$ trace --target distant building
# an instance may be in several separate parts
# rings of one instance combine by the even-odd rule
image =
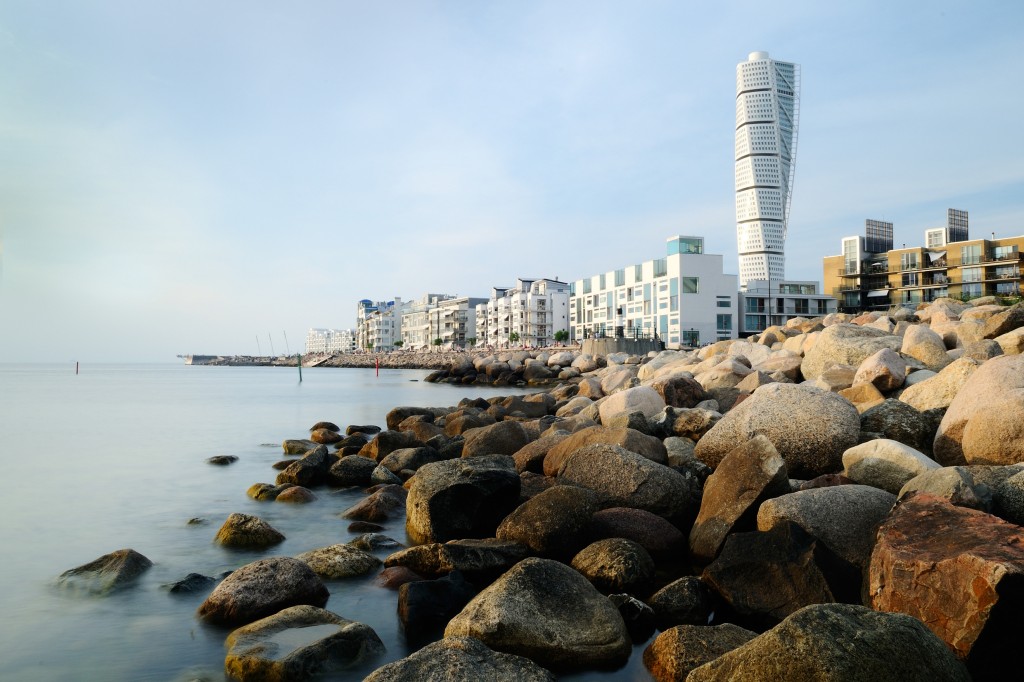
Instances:
[[[798,65],[771,59],[767,52],[754,52],[736,68],[735,171],[737,237],[739,260],[739,287],[744,290],[751,280],[780,281],[784,279],[785,258],[784,250],[794,178],[799,117],[800,69]]]
[[[995,239],[968,239],[967,211],[948,209],[946,226],[925,230],[925,246],[893,249],[890,241],[885,250],[877,250],[866,237],[852,236],[841,239],[842,254],[823,258],[824,284],[838,301],[840,312],[886,310],[894,305],[914,305],[944,297],[967,299],[990,295],[1001,296],[1019,296],[1021,288],[1021,251],[1024,247],[1024,236]]]
[[[493,288],[489,299],[476,305],[476,336],[478,345],[485,344],[495,347],[526,346],[546,346],[554,343],[555,334],[559,331],[569,331],[568,315],[570,294],[570,284],[553,279],[525,279],[519,278],[513,287],[505,288],[497,287]]]
[[[445,349],[464,348],[475,343],[477,339],[476,318],[476,307],[481,304],[486,304],[487,299],[478,297],[459,297],[451,295],[427,294],[420,299],[411,303],[402,320],[402,339],[404,348],[417,349],[429,348],[438,345]],[[441,343],[436,343],[439,338]]]
[[[401,339],[401,326],[402,316],[411,304],[402,302],[397,296],[394,300],[374,302],[368,299],[363,299],[357,303],[357,342],[360,349],[379,351],[391,350],[395,348],[394,342]]]
[[[674,236],[667,240],[667,256],[573,281],[569,320],[573,339],[579,341],[592,336],[617,336],[637,338],[658,338],[670,348],[699,345],[723,339],[736,338],[735,309],[737,276],[724,274],[722,255],[705,254],[703,237]]]
[[[307,332],[305,353],[333,353],[337,352],[346,353],[353,352],[357,347],[357,342],[354,330],[350,329],[333,329],[311,328]]]
[[[745,291],[740,291],[738,295],[738,304],[740,312],[740,336],[762,332],[767,328],[774,325],[783,326],[788,320],[798,317],[820,317],[837,311],[838,303],[834,297],[818,292],[818,283],[811,281],[772,281],[770,289],[766,280],[750,280]]]

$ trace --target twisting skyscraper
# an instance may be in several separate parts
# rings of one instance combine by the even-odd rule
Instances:
[[[745,290],[749,280],[759,279],[778,282],[784,278],[784,248],[794,176],[799,114],[800,69],[798,65],[771,59],[767,52],[752,52],[747,60],[737,65],[735,163],[736,211],[740,288]]]

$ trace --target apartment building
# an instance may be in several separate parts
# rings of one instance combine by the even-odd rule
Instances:
[[[346,353],[353,352],[357,347],[357,341],[355,331],[351,329],[336,329],[310,328],[307,333],[305,348],[305,353],[332,353],[337,352]]]
[[[476,305],[476,332],[477,344],[486,344],[496,348],[516,346],[547,346],[554,342],[555,334],[560,331],[570,331],[568,319],[571,284],[553,279],[524,279],[520,278],[512,288],[492,288],[490,298]]]
[[[394,300],[374,302],[368,299],[363,299],[357,303],[357,343],[359,348],[374,351],[382,351],[391,350],[395,347],[394,342],[401,339],[401,329],[402,315],[409,309],[410,303],[404,303],[397,296]]]
[[[573,281],[569,323],[573,340],[580,341],[591,336],[610,336],[660,339],[668,348],[693,347],[718,340],[736,338],[736,315],[737,275],[724,274],[722,255],[705,254],[703,237],[675,236],[666,241],[666,256]]]
[[[1024,246],[1024,236],[973,240],[969,238],[967,211],[948,209],[946,226],[925,230],[924,246],[893,248],[892,241],[872,244],[864,237],[854,236],[842,238],[842,254],[823,258],[824,287],[837,299],[841,312],[885,310],[895,305],[914,305],[944,297],[968,299],[984,296],[1019,296],[1021,289],[1021,251]]]
[[[760,332],[773,325],[784,325],[788,320],[798,317],[820,317],[837,311],[838,301],[830,295],[818,292],[818,282],[808,281],[769,281],[753,279],[748,281],[746,291],[739,291],[738,298],[740,336],[744,336]]]
[[[479,297],[459,297],[451,295],[428,294],[412,303],[402,319],[401,336],[404,348],[415,349],[429,348],[438,345],[445,349],[464,348],[476,341],[477,336],[476,321],[476,309],[478,305],[486,304],[487,299]]]

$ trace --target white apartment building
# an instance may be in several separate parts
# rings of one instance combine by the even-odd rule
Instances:
[[[704,253],[703,237],[675,236],[668,239],[666,257],[577,280],[572,285],[570,308],[570,325],[573,339],[578,342],[591,336],[613,336],[660,339],[668,348],[691,347],[718,340],[735,338],[737,276],[723,273],[723,256]]]
[[[402,315],[410,307],[410,303],[404,303],[398,296],[394,300],[374,302],[366,298],[357,303],[357,342],[360,349],[376,351],[387,351],[395,348],[394,342],[401,339],[401,329]]]
[[[357,349],[357,341],[355,331],[350,329],[334,329],[310,328],[307,333],[305,348],[305,353],[331,353],[336,352],[349,353]]]
[[[476,332],[477,344],[485,344],[498,348],[517,346],[547,346],[554,342],[555,334],[560,331],[570,331],[568,318],[571,284],[553,279],[525,279],[519,278],[513,288],[493,288],[489,299],[476,305]]]
[[[458,297],[450,295],[428,294],[412,303],[402,319],[402,339],[404,348],[421,349],[439,346],[443,349],[464,348],[471,344],[470,339],[475,342],[477,337],[476,320],[476,306],[487,303],[487,299],[478,297]]]
[[[819,293],[817,281],[773,281],[769,284],[766,280],[755,280],[748,281],[746,291],[739,291],[738,298],[740,335],[744,336],[761,332],[770,326],[776,325],[783,326],[788,320],[798,317],[819,317],[838,311],[838,302],[833,296]]]
[[[799,117],[800,69],[798,65],[771,59],[767,52],[753,52],[736,69],[735,170],[737,241],[739,258],[739,289],[745,289],[750,280],[780,281],[784,279],[784,248],[794,179]]]

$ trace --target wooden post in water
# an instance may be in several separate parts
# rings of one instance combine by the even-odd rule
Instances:
[[[302,380],[302,366],[301,368],[302,358],[301,353],[297,355],[297,363],[299,374],[299,381],[301,384]]]
[[[375,358],[375,374],[378,378],[379,376],[379,356]]]
[[[76,365],[75,372],[77,376],[79,373],[79,363],[80,362],[76,361]]]

